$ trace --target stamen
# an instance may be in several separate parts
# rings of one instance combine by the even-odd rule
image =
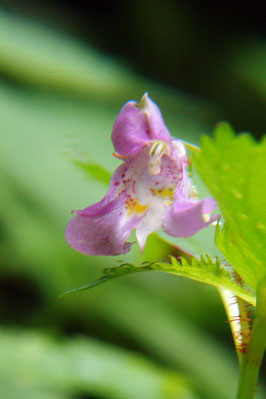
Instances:
[[[151,175],[156,175],[160,173],[161,159],[163,155],[170,155],[169,153],[169,149],[167,143],[163,141],[154,141],[150,149],[149,154],[148,170]]]

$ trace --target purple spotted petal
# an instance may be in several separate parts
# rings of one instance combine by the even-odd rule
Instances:
[[[134,157],[145,145],[154,140],[161,140],[169,143],[171,139],[170,135],[165,125],[159,109],[155,103],[145,93],[139,105],[133,101],[128,102],[121,110],[115,122],[112,133],[112,139],[115,151],[121,158]]]
[[[93,205],[93,213],[99,216],[89,216],[90,212],[90,206],[83,211],[78,211],[78,213],[75,217],[71,219],[66,228],[66,239],[70,246],[82,253],[89,255],[115,255],[124,254],[129,251],[132,244],[126,241],[131,232],[138,224],[141,218],[141,216],[132,215],[132,217],[128,217],[125,211],[125,207],[121,208],[122,202],[120,198],[114,200],[110,209],[100,203]],[[124,197],[122,201],[126,201]]]
[[[193,235],[206,226],[215,221],[219,219],[219,215],[211,215],[208,221],[204,221],[204,215],[207,215],[215,209],[217,205],[216,201],[212,198],[208,197],[200,201],[185,199],[176,199],[173,203],[168,209],[165,215],[163,226],[164,231],[168,234],[175,237],[188,237]]]
[[[88,216],[86,217],[95,216],[99,216],[112,211],[117,208],[121,206],[125,200],[123,196],[119,193],[124,193],[127,188],[123,182],[125,181],[124,179],[130,168],[128,163],[124,163],[117,168],[112,176],[110,183],[109,188],[106,194],[103,199],[99,202],[88,207],[82,210],[74,211],[76,213],[82,216]]]
[[[147,155],[145,151],[134,159],[126,162],[116,169],[112,177],[108,191],[104,198],[99,202],[82,210],[75,211],[76,215],[68,224],[66,228],[66,239],[70,246],[82,253],[89,255],[116,255],[123,254],[129,251],[132,243],[127,243],[126,241],[132,230],[137,226],[144,215],[146,207],[142,212],[140,204],[138,212],[134,212],[135,188],[136,183],[135,179],[145,166]]]

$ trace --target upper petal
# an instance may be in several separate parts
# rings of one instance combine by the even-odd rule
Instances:
[[[179,237],[188,237],[193,235],[203,228],[207,226],[214,221],[219,219],[219,215],[211,215],[206,221],[206,216],[215,209],[217,205],[216,201],[212,198],[209,197],[199,201],[182,198],[176,199],[173,203],[168,209],[165,215],[163,223],[163,228],[166,233],[172,236]]]
[[[160,111],[157,105],[145,94],[139,104],[133,101],[128,102],[121,110],[114,124],[112,134],[112,139],[115,151],[120,156],[124,158],[130,157],[134,157],[145,145],[151,141],[158,140],[170,142],[171,138],[169,133],[165,125]]]

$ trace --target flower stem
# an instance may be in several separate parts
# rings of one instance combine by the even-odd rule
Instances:
[[[240,375],[237,399],[253,399],[255,395],[257,382],[260,366],[262,361],[265,348],[266,338],[266,276],[259,284],[257,291],[257,308],[256,315],[252,331],[250,342],[246,352],[243,357],[240,366]]]

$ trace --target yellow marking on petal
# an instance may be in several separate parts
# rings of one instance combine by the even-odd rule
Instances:
[[[136,213],[141,213],[145,211],[147,209],[148,205],[142,205],[137,201],[136,200],[136,204],[134,209]]]
[[[151,189],[152,194],[161,198],[170,197],[170,198],[173,197],[174,193],[174,189],[170,187],[171,188],[157,189]]]
[[[148,205],[144,205],[140,204],[137,200],[133,198],[129,198],[126,202],[126,208],[128,212],[129,215],[131,215],[134,213],[138,214],[142,213],[147,209]]]
[[[166,203],[165,204],[168,206],[170,206],[171,205],[173,201],[168,200],[164,202]]]

